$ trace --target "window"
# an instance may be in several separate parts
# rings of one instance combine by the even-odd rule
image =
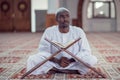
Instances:
[[[90,0],[88,7],[88,13],[87,14],[88,18],[115,18],[115,5],[113,1],[114,0]]]

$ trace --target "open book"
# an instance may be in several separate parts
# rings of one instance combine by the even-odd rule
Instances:
[[[44,39],[53,45],[57,47],[64,48],[64,49],[69,47],[81,39],[82,38],[75,39],[77,40],[72,40],[65,44],[62,44],[55,41],[51,41],[46,38]]]
[[[74,42],[76,40],[73,40],[66,43],[67,44],[62,44],[58,42],[54,41],[51,42],[53,43],[61,48],[65,48]]]

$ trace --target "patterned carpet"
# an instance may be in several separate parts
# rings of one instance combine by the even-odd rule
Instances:
[[[0,80],[13,79],[18,79],[25,73],[26,69],[25,70],[26,65],[26,61],[29,55],[34,54],[38,52],[38,47],[39,41],[41,37],[42,33],[0,33]],[[97,65],[95,66],[98,71],[106,75],[108,77],[104,80],[114,79],[112,80],[120,80],[120,32],[116,33],[87,33],[87,36],[91,46],[93,54],[97,57],[99,61]],[[26,79],[39,79],[44,80],[42,79],[59,80],[71,80],[75,79],[76,80],[80,80],[81,78],[88,79],[90,78],[91,80],[94,79],[102,79],[102,78],[93,72],[89,72],[92,74],[83,75],[73,74],[60,74],[60,73],[48,75],[40,75],[36,76],[32,75],[27,76]]]

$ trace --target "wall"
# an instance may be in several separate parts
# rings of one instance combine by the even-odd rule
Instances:
[[[83,7],[83,19],[82,17],[83,21],[83,29],[86,31],[92,31],[91,27],[92,28],[94,28],[94,31],[103,31],[101,30],[108,31],[112,31],[110,30],[113,29],[113,31],[115,31],[114,29],[117,29],[117,31],[120,31],[120,10],[119,12],[120,6],[120,0],[115,0],[116,5],[117,4],[116,8],[117,12],[117,16],[116,21],[114,20],[101,20],[103,19],[99,20],[95,20],[97,19],[92,20],[88,19],[86,15],[87,15],[87,11],[88,1],[90,0],[85,0]],[[48,0],[48,9],[47,14],[49,14],[54,15],[56,10],[58,10],[56,9],[62,6],[65,6],[67,8],[71,11],[71,18],[73,19],[77,17],[77,11],[78,1],[80,0],[65,0],[67,1],[61,0]],[[41,9],[42,6],[40,6],[40,3],[43,4],[43,2],[41,2],[46,0],[31,0],[31,19],[32,17],[31,22],[31,28],[32,26],[31,31],[34,32],[36,31],[35,25],[36,27],[35,22],[36,19],[35,18],[35,12],[33,11],[40,9]],[[106,27],[105,30],[104,29],[104,27],[99,28],[101,27],[97,26],[99,27],[95,27],[98,25],[104,26]],[[61,2],[63,1],[66,3]],[[117,28],[113,28],[114,27],[115,27]],[[112,28],[110,27],[112,26],[112,27]],[[112,21],[112,24],[111,23]],[[103,23],[105,24],[102,24]]]
[[[59,6],[59,1],[57,0],[48,0],[48,9],[47,13],[50,14],[55,14],[55,13]]]
[[[49,6],[45,3],[48,3],[47,0],[31,0],[31,32],[36,32],[36,25],[35,21],[36,23],[35,14],[35,10],[46,10],[48,7]]]
[[[90,28],[89,27],[89,31],[94,32],[107,32],[112,31],[112,32],[116,31],[116,26],[115,28],[116,24],[116,20],[114,19],[88,19],[88,23]]]
[[[46,28],[57,24],[56,20],[55,19],[55,13],[59,6],[59,1],[57,0],[48,0],[48,9],[46,17],[46,27],[45,25]]]
[[[71,14],[71,18],[76,19],[77,17],[77,10],[78,4],[78,0],[65,0],[67,1],[67,5],[66,3],[68,9],[70,10]]]
[[[117,4],[116,8],[117,14],[116,13],[117,17],[116,16],[117,21],[116,23],[117,25],[117,31],[120,31],[120,0],[115,0],[116,6]]]
[[[114,19],[88,19],[86,15],[87,15],[87,9],[89,1],[87,0],[85,0],[83,8],[83,26],[85,27],[83,27],[85,31],[94,32],[106,32],[113,31],[117,31],[117,26],[116,21],[118,20]]]
[[[35,10],[35,14],[36,22],[35,21],[36,27],[36,32],[40,32],[45,30],[46,18],[46,16],[47,10]]]
[[[85,31],[89,31],[90,29],[89,24],[88,26],[87,15],[86,17],[87,13],[88,2],[90,1],[86,0],[85,0],[83,4],[83,12],[82,10],[83,18],[82,16],[83,22],[83,28]]]

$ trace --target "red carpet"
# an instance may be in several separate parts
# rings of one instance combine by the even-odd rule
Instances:
[[[42,34],[40,33],[0,33],[0,80],[13,79],[19,79],[25,72],[26,63],[28,56],[34,54],[38,52],[37,50],[39,42],[40,39]],[[87,33],[87,35],[90,45],[92,49],[92,53],[97,57],[99,61],[97,65],[95,66],[98,71],[106,75],[107,77],[105,80],[107,79],[120,80],[120,36],[118,31],[118,33]],[[92,72],[90,72],[90,73],[86,75],[70,74],[58,74],[44,75],[40,75],[36,76],[32,75],[27,76],[26,79],[45,79],[58,80],[63,80],[68,79],[68,80],[72,79],[76,79],[77,80],[82,78],[87,79],[85,78],[96,79],[102,79],[100,75],[99,77],[96,73]]]
[[[68,79],[81,78],[98,78],[103,79],[101,76],[92,71],[90,73],[85,75],[73,74],[63,74],[59,73],[53,74],[39,75],[29,75],[26,77],[24,78],[27,79],[57,79],[54,77],[56,77],[64,79]],[[22,75],[26,72],[25,68],[19,71],[17,72],[19,73],[16,73],[10,78],[15,79],[20,79]],[[97,71],[101,72],[99,73],[103,73],[106,71],[101,71],[101,69],[99,68],[97,68]],[[106,78],[110,77],[106,75]],[[105,74],[106,74],[106,73],[105,72]],[[61,77],[60,76],[61,74]]]

